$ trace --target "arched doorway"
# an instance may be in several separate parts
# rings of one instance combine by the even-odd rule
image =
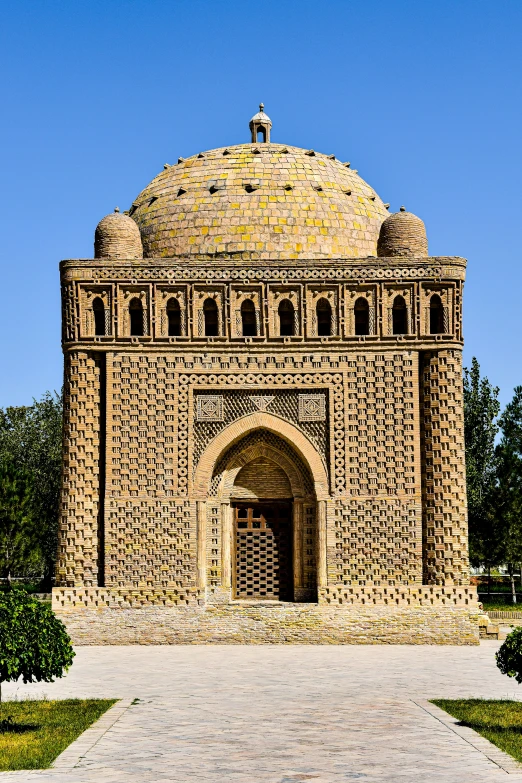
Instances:
[[[270,600],[307,602],[317,600],[317,502],[313,479],[308,468],[294,448],[277,434],[261,429],[249,433],[225,450],[215,465],[211,483],[211,494],[221,503],[223,519],[221,538],[223,585],[230,588],[232,600]]]

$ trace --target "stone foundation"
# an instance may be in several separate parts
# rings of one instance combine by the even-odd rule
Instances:
[[[384,606],[322,606],[315,604],[234,604],[216,606],[175,608],[164,607],[79,609],[72,611],[56,611],[57,616],[64,622],[75,645],[179,644],[478,644],[480,609],[473,607],[444,605],[404,607]]]

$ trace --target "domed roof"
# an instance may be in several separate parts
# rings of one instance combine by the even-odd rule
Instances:
[[[144,258],[140,232],[135,221],[127,215],[120,213],[117,207],[114,212],[104,217],[97,226],[95,231],[94,258],[137,259]]]
[[[260,111],[255,114],[251,119],[249,124],[251,129],[253,123],[256,122],[263,123],[272,126],[272,122],[270,118],[264,111],[264,105],[262,102],[259,106]]]
[[[415,215],[407,211],[402,206],[399,212],[391,214],[382,224],[378,242],[378,256],[423,257],[428,257],[428,246],[425,226],[423,221]]]
[[[380,226],[388,213],[381,200],[355,172],[332,157],[295,147],[269,143],[250,143],[201,153],[164,169],[138,196],[129,213],[140,228],[145,257],[169,257],[184,255],[227,253],[262,259],[363,257],[375,255]]]

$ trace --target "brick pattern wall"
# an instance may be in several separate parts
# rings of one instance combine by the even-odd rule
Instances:
[[[351,494],[364,496],[389,495],[413,496],[419,492],[418,453],[416,446],[418,429],[416,412],[418,403],[417,368],[417,357],[412,351],[396,351],[382,354],[360,353],[349,359],[346,386],[346,431],[347,488]]]
[[[421,431],[423,507],[424,517],[423,526],[424,578],[426,584],[448,584],[463,585],[469,583],[469,570],[467,532],[463,406],[462,395],[462,356],[460,350],[442,350],[437,352],[426,352],[422,358],[421,381]]]
[[[107,407],[107,443],[108,461],[105,508],[105,585],[164,591],[172,602],[185,602],[186,591],[195,588],[195,504],[176,495],[176,466],[179,462],[176,433],[178,417],[174,363],[167,356],[118,354],[108,360],[109,403]]]
[[[397,498],[369,498],[358,497],[340,502],[336,508],[335,531],[335,560],[332,564],[332,583],[338,586],[367,587],[377,588],[420,583],[422,578],[421,515],[421,503]]]
[[[76,351],[68,354],[64,383],[64,439],[62,496],[57,569],[56,574],[58,585],[97,586],[99,578],[99,564],[100,440],[101,425],[100,418],[101,387],[104,360],[88,352]]]

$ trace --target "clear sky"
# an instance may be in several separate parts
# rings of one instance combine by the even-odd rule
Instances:
[[[522,2],[518,0],[360,0],[266,0],[262,2],[191,0],[17,0],[0,2],[0,53],[2,84],[0,136],[2,241],[0,247],[3,334],[0,384],[0,406],[26,404],[47,390],[60,389],[62,378],[58,260],[91,256],[95,225],[117,205],[123,210],[166,163],[202,150],[249,140],[248,121],[262,100],[273,121],[272,140],[314,149],[348,160],[396,212],[401,204],[425,220],[431,255],[462,255],[469,259],[464,312],[467,363],[475,354],[492,382],[500,386],[502,403],[509,401],[514,386],[522,383],[521,310],[521,248]]]

